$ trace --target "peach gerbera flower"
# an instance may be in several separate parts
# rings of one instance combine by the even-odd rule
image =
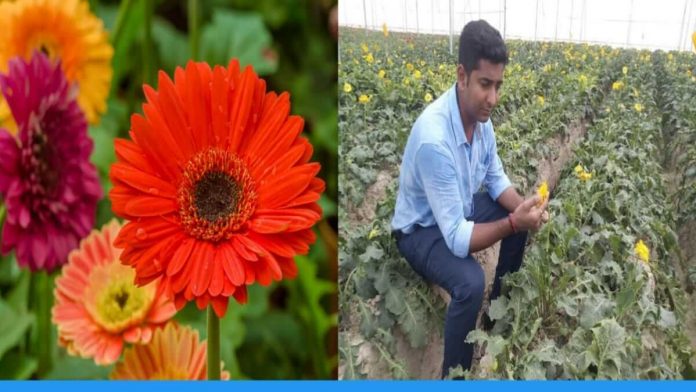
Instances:
[[[186,326],[179,326],[172,321],[163,328],[156,330],[152,339],[148,344],[133,346],[125,350],[124,359],[116,365],[109,377],[114,380],[205,380],[207,371],[206,357],[207,351],[207,341],[200,342],[198,331]],[[229,380],[230,374],[226,371],[221,371],[221,380]]]
[[[116,362],[121,354],[124,343],[147,343],[152,339],[153,329],[169,320],[176,312],[174,305],[164,294],[159,279],[143,287],[137,287],[134,283],[135,271],[130,267],[122,265],[119,260],[121,251],[113,247],[113,242],[120,229],[120,225],[116,220],[112,220],[99,231],[95,230],[80,243],[80,247],[68,255],[68,262],[57,279],[55,292],[56,302],[52,310],[53,321],[57,326],[60,345],[66,347],[70,354],[94,359],[97,364],[104,365]]]
[[[10,58],[20,56],[28,60],[35,51],[41,51],[47,54],[51,60],[60,59],[63,70],[69,82],[76,84],[79,90],[77,101],[90,123],[98,123],[99,116],[106,111],[106,102],[109,92],[112,75],[111,61],[113,53],[101,20],[90,12],[88,2],[81,0],[19,0],[0,3],[0,71],[6,72]],[[13,129],[10,114],[4,101],[0,98],[0,123]]]

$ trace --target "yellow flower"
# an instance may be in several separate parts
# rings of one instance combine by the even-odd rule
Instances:
[[[404,86],[408,86],[410,83],[409,79],[408,78],[404,78],[402,83]]]
[[[359,101],[360,103],[365,104],[369,102],[370,101],[370,97],[368,95],[362,94],[361,96],[360,94]]]
[[[642,112],[643,110],[643,105],[639,103],[636,103],[634,106],[635,110],[638,112]]]
[[[373,228],[369,233],[368,236],[368,240],[371,240],[379,235],[379,231],[377,228]]]
[[[419,63],[421,67],[424,66],[425,66],[425,62],[424,60],[420,60]]]
[[[345,93],[349,93],[353,90],[352,85],[346,82],[345,84],[344,82],[343,90]]]
[[[378,73],[378,77],[380,78],[384,78],[386,73],[383,69],[380,69]]]
[[[387,26],[387,24],[385,23],[383,23],[382,29],[384,37],[388,37],[389,36],[389,32]]]
[[[432,95],[430,93],[426,93],[424,97],[424,101],[427,102],[431,102],[433,99]]]
[[[581,74],[579,77],[579,81],[581,85],[582,86],[584,87],[587,83],[588,79],[587,78],[584,74]]]
[[[538,104],[543,106],[545,102],[545,100],[544,96],[537,96],[537,102],[540,103]]]
[[[414,67],[411,63],[407,63],[406,66],[407,70],[409,71],[413,71]]]
[[[626,75],[628,71],[628,70],[627,66],[623,66],[622,71],[623,74]]]
[[[612,84],[612,89],[616,91],[619,90],[620,90],[624,87],[624,83],[621,81],[617,81]]]
[[[636,243],[635,248],[635,253],[638,257],[640,259],[644,262],[647,263],[649,262],[649,253],[650,253],[649,249],[646,245],[642,240],[640,240]]]
[[[584,168],[579,164],[574,168],[575,173],[579,175],[580,173],[584,172]]]
[[[420,71],[419,70],[415,70],[413,74],[414,78],[416,79],[420,79],[422,75]]]
[[[35,50],[44,51],[52,61],[60,60],[63,72],[69,81],[79,86],[77,100],[88,121],[93,124],[98,123],[100,115],[106,111],[106,100],[109,93],[112,76],[111,63],[114,51],[110,44],[102,21],[90,12],[88,2],[76,0],[22,0],[24,1],[0,2],[0,72],[6,73],[10,58],[21,56],[28,60]],[[8,116],[0,118],[0,124],[13,128],[13,121],[3,99],[0,99],[0,113]]]
[[[546,181],[544,181],[539,187],[537,190],[537,196],[538,194],[540,200],[537,202],[537,206],[541,206],[547,199],[548,201],[549,194],[548,185]]]
[[[673,55],[674,54],[670,53],[668,55],[668,61],[671,61],[669,62],[673,61]]]
[[[580,174],[579,178],[584,181],[586,181],[592,178],[592,173],[586,172],[584,172]]]
[[[361,43],[361,48],[364,53],[365,53],[369,52],[369,48],[366,43]]]
[[[370,53],[368,53],[364,58],[367,63],[372,63],[374,62],[374,58],[372,54]]]

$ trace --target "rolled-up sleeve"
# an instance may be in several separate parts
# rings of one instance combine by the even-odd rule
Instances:
[[[492,200],[497,200],[500,195],[512,184],[507,175],[505,174],[502,162],[497,152],[497,144],[494,137],[493,137],[487,152],[491,158],[491,161],[485,176],[484,183]]]
[[[463,201],[457,181],[457,175],[452,159],[446,150],[435,144],[422,144],[416,153],[415,158],[416,170],[422,182],[427,198],[435,219],[443,235],[446,245],[455,256],[465,258],[469,253],[470,242],[473,231],[474,223],[465,219],[463,208]]]

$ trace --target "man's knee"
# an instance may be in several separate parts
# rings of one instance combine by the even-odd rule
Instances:
[[[477,263],[473,263],[473,267],[462,269],[458,274],[458,278],[451,290],[452,301],[461,302],[473,301],[475,303],[480,303],[482,300],[485,287],[485,275],[481,267]]]

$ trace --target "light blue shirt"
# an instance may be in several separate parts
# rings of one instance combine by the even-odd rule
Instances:
[[[512,184],[504,171],[502,163],[498,155],[494,131],[491,121],[476,124],[471,144],[467,141],[458,108],[455,84],[423,111],[414,124],[406,145],[400,170],[399,187],[391,229],[411,233],[417,224],[426,228],[437,224],[449,249],[458,257],[467,257],[469,251],[474,222],[466,218],[473,215],[473,196],[484,184],[492,199],[496,200]]]

